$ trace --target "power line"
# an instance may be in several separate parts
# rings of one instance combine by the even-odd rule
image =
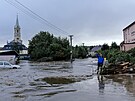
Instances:
[[[24,13],[30,16],[34,19],[38,21],[39,21],[39,19],[32,15],[27,11],[23,9],[22,10],[19,6],[15,5],[14,4],[13,2],[6,0],[4,0],[13,6],[20,10]]]
[[[23,12],[28,15],[35,19],[35,20],[40,21],[40,23],[46,24],[46,23],[43,23],[43,20],[39,19],[40,18],[36,16],[29,12],[25,9],[21,8],[22,6],[21,7],[17,5],[13,2],[12,1],[4,0],[9,3],[10,3],[10,4]],[[47,25],[52,28],[54,29],[54,27],[50,26],[52,25],[47,24]],[[55,28],[56,29],[55,30],[59,31],[61,30],[59,30]]]
[[[18,1],[16,0],[14,1],[16,2],[23,7],[29,11],[33,14],[38,17],[42,20],[46,22],[46,23],[59,30],[63,32],[68,34],[68,33],[59,28],[52,24],[48,21],[43,18],[31,10],[27,7]]]
[[[65,35],[65,34],[70,34],[65,31],[52,24],[48,21],[43,18],[41,16],[35,13],[36,13],[29,9],[28,7],[27,7],[18,1],[20,1],[14,0],[16,3],[13,2],[13,1],[5,0],[8,3],[20,10],[24,13],[30,16],[34,19],[41,22],[40,23],[43,23],[44,22],[44,24],[45,24],[50,27],[49,27],[54,29],[63,33],[63,34]],[[18,6],[17,4],[19,4]],[[16,4],[16,3],[18,3]],[[64,33],[66,33],[64,34]],[[20,6],[19,6],[20,5]]]

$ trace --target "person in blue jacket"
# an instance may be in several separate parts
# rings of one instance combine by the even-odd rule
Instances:
[[[97,74],[99,73],[100,68],[102,68],[104,62],[104,58],[103,58],[102,54],[98,54],[96,55],[98,59],[98,63]]]

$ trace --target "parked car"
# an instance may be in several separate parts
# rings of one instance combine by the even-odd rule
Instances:
[[[21,67],[18,65],[12,65],[10,62],[6,61],[0,61],[0,68],[7,68],[16,69]]]

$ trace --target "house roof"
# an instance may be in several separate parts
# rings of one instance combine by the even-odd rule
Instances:
[[[135,21],[123,29],[123,31],[127,29],[133,25],[135,24]]]
[[[95,52],[96,51],[101,50],[101,46],[96,46],[92,48],[91,51],[91,52]]]
[[[12,55],[19,56],[19,54],[15,51],[2,51],[4,52],[0,52],[0,55]]]
[[[21,50],[28,50],[28,48],[23,44],[18,42],[16,43],[12,41],[9,43],[6,44],[8,45],[3,45],[5,46],[1,49],[6,50],[12,50],[15,46],[15,45]]]

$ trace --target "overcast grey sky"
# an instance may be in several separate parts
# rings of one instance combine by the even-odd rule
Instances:
[[[134,14],[135,6],[135,0],[18,0],[18,1],[43,18],[59,28],[69,33],[74,35],[73,40],[73,44],[76,45],[80,45],[85,42],[85,45],[96,45],[106,43],[110,44],[109,45],[113,42],[117,42],[117,44],[121,44],[119,43],[123,41],[122,29],[124,28],[135,20],[135,12]],[[3,46],[7,41],[11,41],[13,40],[14,28],[17,12],[19,17],[19,22],[21,29],[21,34],[23,42],[27,47],[28,43],[28,40],[32,40],[30,39],[36,34],[41,31],[48,31],[56,36],[68,37],[68,34],[58,31],[53,29],[55,28],[51,28],[44,23],[41,22],[34,19],[33,20],[33,16],[29,16],[25,11],[21,12],[23,8],[18,9],[7,2],[8,1],[16,3],[15,6],[17,6],[17,3],[13,0],[0,0],[0,14],[1,12],[0,21],[0,46]]]

